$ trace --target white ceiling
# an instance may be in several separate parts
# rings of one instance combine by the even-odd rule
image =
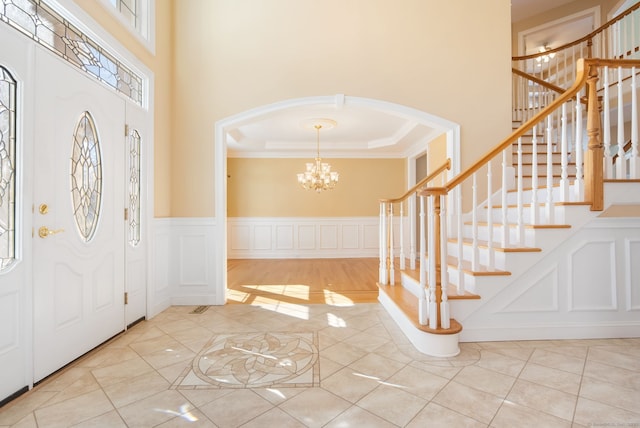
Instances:
[[[413,119],[369,107],[353,106],[323,105],[297,107],[276,112],[228,130],[228,157],[315,157],[316,147],[316,130],[308,126],[309,119],[324,118],[334,120],[338,124],[334,128],[320,131],[320,149],[322,157],[405,157],[423,152],[426,148],[426,143],[443,132],[441,128],[417,122]],[[530,17],[574,0],[512,0],[512,22]],[[558,33],[558,28],[529,35],[527,44],[533,46],[539,44],[552,43],[552,47],[557,46],[556,42],[574,36],[575,34]],[[580,37],[591,30],[581,33],[585,28],[577,28]],[[556,31],[552,41],[550,32]]]
[[[320,149],[322,157],[405,157],[419,150],[419,146],[426,147],[425,143],[439,135],[442,131],[409,118],[363,106],[353,106],[313,105],[281,110],[268,116],[237,127],[228,131],[228,157],[315,157],[317,134],[313,124],[322,123],[322,119],[330,119],[337,124],[329,129],[325,126],[320,129]]]
[[[511,22],[517,22],[529,18],[547,11],[575,1],[576,0],[511,0]]]

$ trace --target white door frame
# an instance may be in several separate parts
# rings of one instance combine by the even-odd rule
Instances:
[[[215,123],[214,138],[214,185],[215,193],[214,197],[215,207],[215,268],[215,304],[221,305],[226,303],[227,276],[227,138],[229,130],[245,124],[260,120],[266,116],[282,110],[286,110],[317,105],[354,106],[374,110],[392,115],[410,119],[420,124],[443,130],[434,136],[447,132],[447,152],[452,161],[452,168],[447,174],[451,177],[460,171],[460,126],[456,123],[422,111],[405,106],[384,101],[338,94],[334,96],[323,96],[292,99],[255,108],[220,120]]]

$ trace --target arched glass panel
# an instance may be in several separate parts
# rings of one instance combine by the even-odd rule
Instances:
[[[129,238],[129,244],[134,247],[139,244],[141,237],[140,222],[141,218],[140,183],[141,174],[140,161],[141,137],[137,130],[133,130],[130,134],[129,153]]]
[[[91,241],[98,224],[102,194],[102,170],[100,144],[94,121],[90,113],[86,111],[81,115],[74,133],[71,160],[71,194],[75,220],[78,231],[85,242]]]
[[[9,268],[15,260],[16,256],[15,218],[16,214],[16,81],[4,67],[0,66],[0,272]]]

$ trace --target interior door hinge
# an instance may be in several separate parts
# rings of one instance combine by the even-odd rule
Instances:
[[[127,305],[128,303],[128,292],[125,292],[124,295],[124,304]]]
[[[124,127],[125,137],[128,137],[129,135],[129,125],[127,124],[126,123]]]
[[[124,220],[127,221],[128,219],[128,208],[125,208],[124,211]]]

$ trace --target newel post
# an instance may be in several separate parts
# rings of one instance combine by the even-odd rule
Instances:
[[[443,258],[441,249],[443,244],[442,240],[447,238],[442,236],[441,229],[441,196],[448,194],[446,188],[440,187],[426,188],[423,194],[431,198],[433,202],[433,229],[428,230],[433,237],[433,254],[429,254],[429,258],[433,257],[435,266],[435,275],[430,275],[431,278],[435,277],[434,283],[429,283],[429,290],[428,294],[429,304],[429,328],[434,329],[443,328],[441,308],[442,296],[442,266]]]
[[[587,123],[588,146],[584,158],[585,190],[585,201],[591,202],[591,211],[602,211],[604,207],[603,161],[604,152],[602,140],[601,123],[600,115],[601,111],[601,105],[597,93],[598,67],[594,64],[589,64],[589,69],[587,83],[588,92]]]

